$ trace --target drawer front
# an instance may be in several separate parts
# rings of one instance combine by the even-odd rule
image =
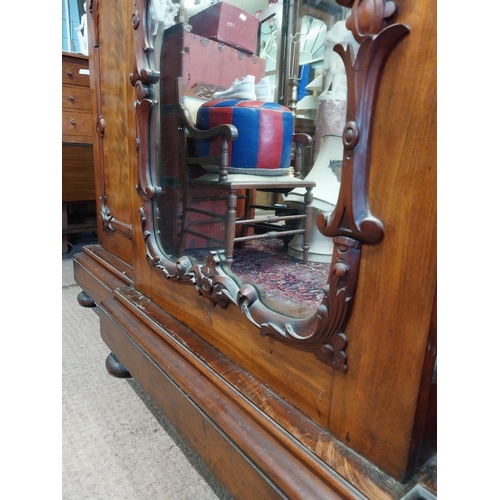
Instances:
[[[88,65],[83,64],[80,62],[66,61],[68,60],[63,59],[62,64],[62,84],[65,85],[66,84],[90,87],[90,78],[88,74],[81,74],[80,71],[81,70],[88,72]]]
[[[91,103],[90,88],[83,88],[85,87],[63,85],[62,92],[62,110],[71,110],[80,111],[91,112]]]
[[[70,111],[63,110],[62,115],[62,138],[63,142],[84,143],[92,143],[93,139],[92,135],[93,127],[92,114],[69,110]]]

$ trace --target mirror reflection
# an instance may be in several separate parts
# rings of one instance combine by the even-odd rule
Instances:
[[[345,28],[346,10],[332,2],[303,2],[298,9],[288,2],[249,1],[213,2],[200,0],[175,2],[157,0],[150,2],[155,66],[161,74],[154,93],[158,102],[157,123],[152,125],[151,152],[154,168],[152,177],[162,193],[155,199],[155,236],[162,251],[174,261],[184,254],[204,264],[209,251],[224,251],[227,269],[238,283],[257,283],[267,306],[299,317],[308,314],[320,304],[328,275],[334,245],[316,229],[315,220],[319,213],[330,215],[335,207],[341,181],[342,145],[347,89],[342,60],[331,48],[338,42],[355,43]],[[223,28],[230,23],[238,27],[236,37]]]

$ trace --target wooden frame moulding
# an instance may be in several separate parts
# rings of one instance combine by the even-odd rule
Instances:
[[[152,174],[155,157],[150,141],[158,110],[154,86],[159,81],[159,72],[153,61],[153,47],[147,27],[150,9],[148,0],[136,0],[132,21],[136,39],[136,53],[135,68],[129,79],[137,92],[135,105],[137,133],[136,144],[139,174],[137,190],[141,198],[141,223],[147,251],[147,259],[169,279],[191,282],[202,296],[223,308],[231,303],[239,307],[248,320],[259,328],[261,336],[270,336],[293,348],[313,353],[322,362],[343,373],[347,372],[346,353],[347,338],[344,333],[356,292],[362,245],[379,243],[383,239],[384,229],[382,222],[371,214],[367,199],[373,118],[380,79],[387,59],[394,48],[409,32],[409,28],[401,24],[388,24],[394,20],[397,10],[394,2],[381,0],[367,2],[343,0],[337,3],[353,10],[346,24],[361,45],[355,56],[351,47],[337,44],[334,48],[345,64],[348,87],[347,118],[343,136],[344,153],[342,167],[342,181],[337,205],[329,220],[320,214],[316,223],[321,233],[333,239],[334,246],[328,282],[324,288],[324,298],[317,310],[306,318],[294,318],[271,310],[262,300],[258,289],[250,284],[242,285],[226,264],[223,251],[210,251],[205,265],[200,265],[187,256],[182,256],[175,261],[163,254],[156,240],[154,222],[155,200],[162,188],[154,184]]]

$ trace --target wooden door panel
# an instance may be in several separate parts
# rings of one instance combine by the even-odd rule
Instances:
[[[333,379],[330,429],[338,438],[396,478],[405,478],[409,454],[421,378],[427,375],[422,372],[436,285],[436,43],[435,2],[427,0],[417,5],[413,2],[399,2],[398,21],[411,27],[411,32],[391,54],[382,78],[375,118],[369,192],[371,212],[383,221],[385,229],[384,239],[378,246],[364,246],[357,293],[352,315],[347,327],[349,370],[345,378],[337,377]]]
[[[94,122],[99,124],[99,130],[95,137],[97,145],[96,156],[99,165],[97,175],[103,217],[109,221],[99,233],[99,240],[105,248],[131,265],[134,259],[132,232],[133,225],[139,223],[137,210],[140,204],[139,198],[135,192],[136,176],[136,152],[134,148],[135,135],[134,92],[129,76],[133,69],[133,31],[130,20],[134,9],[133,0],[121,2],[99,2],[94,5],[94,9],[98,9],[98,16],[95,10],[89,14],[93,24],[98,22],[98,29],[89,30],[89,37],[94,48],[91,54],[91,67],[93,107]]]

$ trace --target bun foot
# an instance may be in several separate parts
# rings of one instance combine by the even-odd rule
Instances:
[[[107,370],[109,374],[117,378],[132,378],[131,374],[128,371],[120,362],[116,356],[111,352],[106,359],[105,364]]]
[[[96,303],[93,300],[86,292],[82,291],[77,295],[77,300],[80,306],[85,307],[96,307]]]

